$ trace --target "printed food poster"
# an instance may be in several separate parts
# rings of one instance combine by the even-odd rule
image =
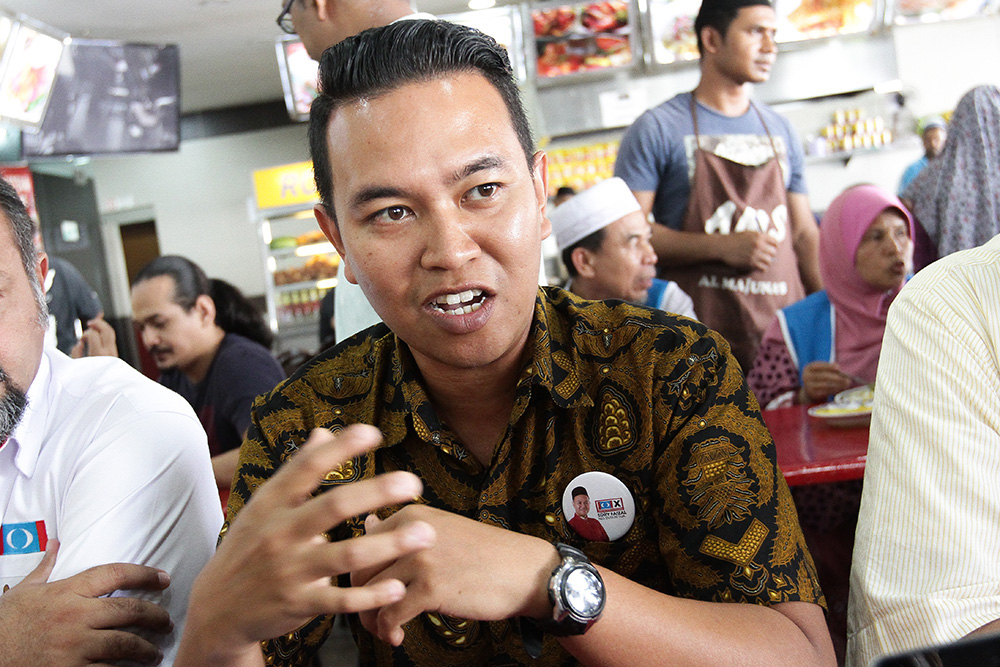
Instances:
[[[19,122],[34,125],[40,124],[55,80],[56,71],[63,48],[63,41],[38,31],[22,23],[13,36],[10,57],[0,85],[0,116]]]
[[[537,50],[537,73],[540,78],[557,77],[584,71],[600,70],[628,65],[633,60],[632,45],[630,40],[629,5],[623,0],[611,0],[604,2],[565,5],[532,10],[532,20]]]
[[[899,24],[915,23],[964,18],[980,15],[996,10],[1000,4],[997,0],[895,0],[895,22]]]
[[[654,47],[654,58],[657,63],[666,64],[697,59],[699,56],[694,28],[694,21],[701,4],[700,0],[649,0],[649,11]]]
[[[788,42],[868,31],[871,27],[875,16],[873,0],[777,0],[775,7],[778,18],[778,27],[777,42]]]

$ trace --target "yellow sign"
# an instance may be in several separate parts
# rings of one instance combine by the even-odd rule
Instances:
[[[254,171],[253,178],[257,205],[259,209],[266,209],[301,204],[308,204],[316,202],[318,197],[314,182],[311,160]]]

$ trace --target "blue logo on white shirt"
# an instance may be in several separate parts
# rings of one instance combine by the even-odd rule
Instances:
[[[2,534],[2,543],[0,543],[0,555],[18,555],[45,552],[47,544],[47,534],[44,521],[4,524],[0,528],[0,534]]]

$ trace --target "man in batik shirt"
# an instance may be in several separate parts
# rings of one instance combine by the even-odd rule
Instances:
[[[353,625],[364,664],[702,664],[833,665],[815,574],[768,433],[725,340],[696,322],[624,303],[583,301],[561,290],[537,287],[540,242],[550,231],[546,210],[546,157],[535,153],[504,49],[478,31],[442,22],[412,21],[366,31],[326,51],[320,65],[322,94],[313,104],[310,138],[320,199],[315,216],[343,258],[346,279],[358,282],[384,321],[322,354],[255,406],[218,553],[197,581],[178,665],[308,665],[338,612],[361,612]],[[609,542],[586,541],[568,526],[574,488],[586,486]]]

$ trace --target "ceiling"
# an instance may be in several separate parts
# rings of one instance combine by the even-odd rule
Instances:
[[[14,13],[22,13],[76,37],[137,42],[178,44],[181,58],[181,106],[184,113],[277,100],[283,97],[275,49],[275,38],[283,34],[274,22],[283,4],[276,0],[0,0],[0,6]],[[440,15],[468,10],[464,0],[417,0],[417,9]]]

